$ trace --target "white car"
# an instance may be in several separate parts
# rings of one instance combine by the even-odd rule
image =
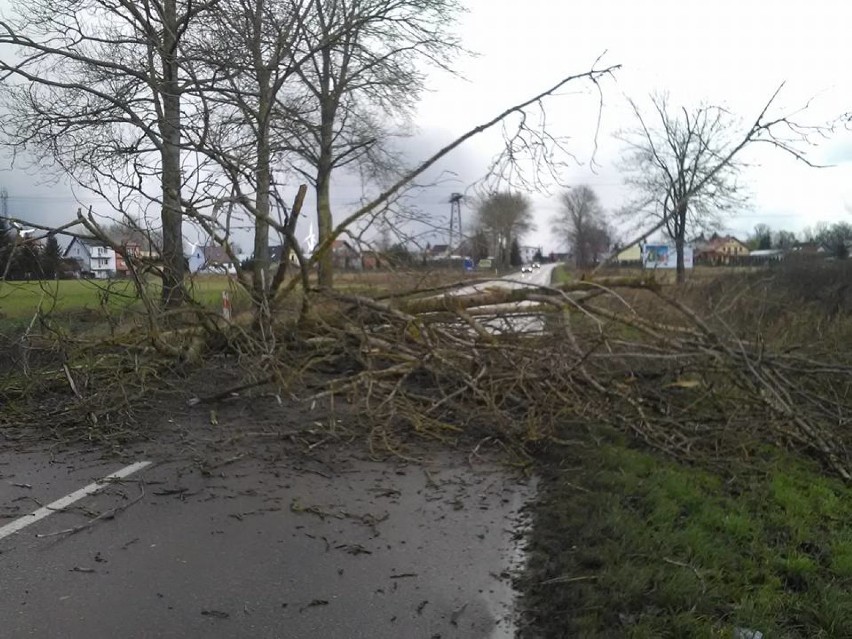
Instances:
[[[530,265],[523,265],[521,269],[522,274],[523,273],[532,273],[533,269],[534,268]]]

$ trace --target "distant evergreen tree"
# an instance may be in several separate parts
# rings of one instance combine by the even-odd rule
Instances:
[[[62,256],[60,247],[55,235],[49,235],[43,251],[40,257],[42,277],[46,279],[53,279],[57,277]]]
[[[514,267],[521,266],[523,262],[521,256],[520,247],[517,239],[513,239],[511,244],[510,251],[510,264]]]
[[[471,239],[471,245],[472,259],[477,263],[481,260],[489,257],[489,240],[484,230],[478,229]]]
[[[30,241],[13,240],[17,245],[14,251],[11,264],[8,273],[8,279],[13,280],[37,280],[42,278],[41,265],[41,248],[37,243]]]
[[[12,241],[12,237],[9,232],[10,228],[7,221],[4,217],[0,216],[0,280],[7,272],[7,268],[8,260],[10,259],[11,249],[13,245]]]
[[[388,247],[382,254],[383,257],[394,266],[407,266],[414,263],[414,257],[408,248],[404,243],[399,242]]]

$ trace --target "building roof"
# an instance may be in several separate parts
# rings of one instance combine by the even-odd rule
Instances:
[[[217,245],[211,245],[203,247],[203,255],[207,264],[223,264],[230,263],[231,260],[223,246]]]
[[[697,252],[713,252],[717,250],[721,247],[729,244],[733,242],[747,248],[744,242],[740,241],[736,236],[728,235],[721,236],[714,233],[709,239],[705,239],[702,235],[694,241],[694,247]]]
[[[331,245],[332,252],[347,252],[357,256],[358,252],[355,247],[354,247],[344,240],[334,240]]]
[[[427,252],[431,255],[435,256],[442,255],[450,253],[450,246],[446,244],[436,244],[427,249]]]
[[[211,245],[203,246],[196,244],[192,244],[189,252],[190,256],[199,253],[203,259],[205,264],[223,264],[231,262],[230,258],[222,245]]]
[[[74,239],[86,246],[93,247],[104,247],[109,248],[109,244],[103,241],[98,238],[85,238],[75,237]]]
[[[108,243],[104,242],[97,238],[88,238],[78,237],[74,236],[68,245],[65,250],[62,256],[67,256],[72,246],[77,243],[88,248],[98,248],[96,247],[106,248],[112,250]]]

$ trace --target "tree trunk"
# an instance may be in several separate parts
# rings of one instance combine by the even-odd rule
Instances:
[[[270,166],[268,133],[264,132],[259,135],[257,148],[258,154],[256,172],[255,227],[253,269],[253,292],[256,304],[262,302],[266,297],[270,288],[269,253],[269,225],[267,221],[270,213]]]
[[[316,184],[318,237],[321,244],[331,235],[334,226],[333,217],[330,201],[330,185],[333,168],[333,143],[334,133],[333,129],[336,97],[330,96],[326,93],[327,97],[322,107],[319,156],[317,164],[317,173]],[[318,284],[321,288],[333,288],[333,250],[330,245],[319,258]],[[324,80],[326,92],[328,89],[328,77]],[[330,60],[326,60],[326,69],[330,68]]]
[[[684,239],[681,234],[676,240],[677,263],[676,266],[676,280],[677,284],[683,284],[685,281],[684,247]]]
[[[270,289],[269,250],[269,230],[270,202],[271,170],[269,131],[269,115],[271,100],[269,93],[270,73],[261,67],[257,67],[259,94],[257,144],[257,164],[255,170],[256,190],[255,205],[253,275],[253,294],[255,303],[260,304],[265,300]]]
[[[317,207],[318,239],[321,244],[331,233],[333,228],[333,217],[330,204],[330,170],[319,168],[317,175],[316,187]],[[333,288],[333,250],[330,245],[318,259],[318,283],[321,288]]]
[[[676,281],[678,285],[685,283],[685,264],[684,257],[685,239],[686,217],[686,205],[681,205],[676,212],[676,232],[675,236],[676,260]]]
[[[258,92],[257,115],[255,184],[256,188],[255,202],[254,243],[252,278],[253,297],[255,304],[259,306],[266,300],[270,289],[269,236],[271,169],[271,155],[269,123],[272,104],[271,72],[264,58],[264,51],[261,42],[266,7],[264,0],[256,0],[254,8],[254,40],[252,44],[252,51]]]
[[[180,161],[181,125],[181,100],[178,80],[177,47],[177,15],[176,0],[165,0],[164,4],[162,49],[163,79],[160,89],[163,113],[160,129],[162,137],[161,159],[162,163],[162,205],[161,218],[163,230],[162,255],[162,302],[165,307],[179,306],[186,299],[183,284],[185,269],[182,240],[182,216],[180,196],[182,179]]]

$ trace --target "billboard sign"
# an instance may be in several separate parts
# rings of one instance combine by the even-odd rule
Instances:
[[[642,256],[643,265],[647,268],[654,269],[675,269],[677,265],[677,255],[675,246],[663,244],[646,244],[643,249]],[[693,268],[693,248],[690,246],[684,246],[684,264],[685,268],[689,269]]]

